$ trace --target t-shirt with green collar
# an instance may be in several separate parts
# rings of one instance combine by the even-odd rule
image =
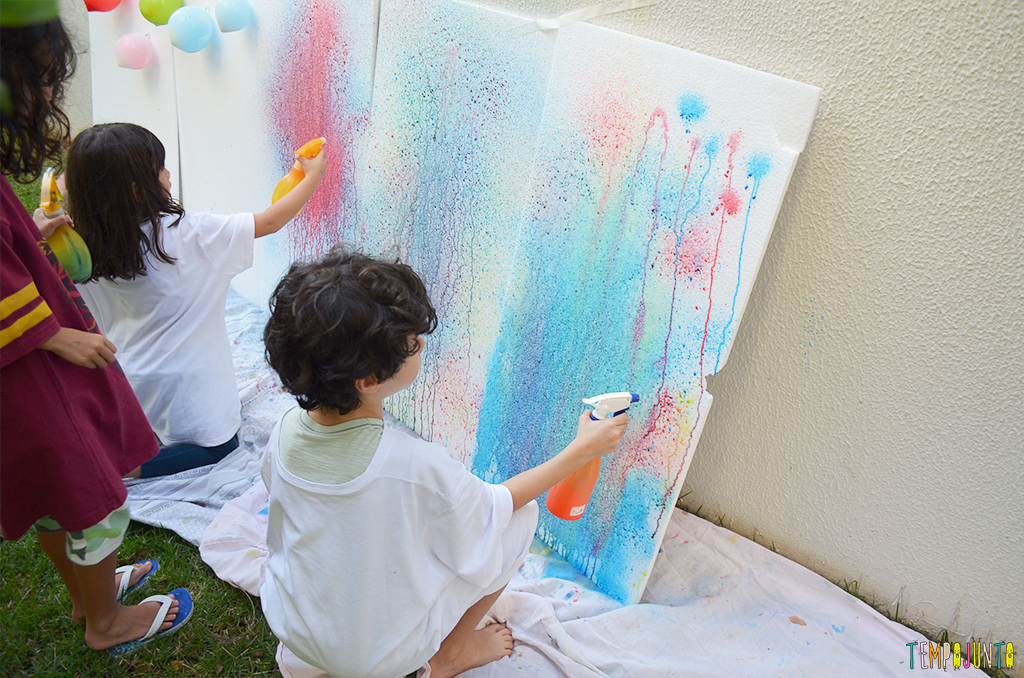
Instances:
[[[305,410],[296,407],[286,413],[282,419],[280,435],[280,459],[286,470],[308,481],[325,484],[341,484],[351,481],[363,473],[369,465],[380,443],[384,428],[384,420],[372,418],[358,419],[331,426],[326,426],[316,423]]]

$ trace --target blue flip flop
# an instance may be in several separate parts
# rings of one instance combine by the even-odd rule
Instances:
[[[115,574],[122,573],[115,599],[120,604],[129,594],[142,588],[150,576],[159,570],[159,563],[154,560],[148,560],[120,567],[115,570]],[[147,562],[151,563],[151,569],[134,585],[129,584],[132,572],[137,567]]]
[[[118,655],[127,655],[155,640],[165,637],[177,631],[191,618],[194,607],[192,598],[188,591],[183,588],[178,588],[166,595],[160,594],[150,596],[141,601],[140,605],[152,602],[159,602],[161,605],[148,631],[142,638],[118,644],[108,649],[108,653]],[[178,612],[169,629],[159,630],[165,620],[171,605],[176,599],[179,604]],[[174,598],[169,597],[174,594]]]

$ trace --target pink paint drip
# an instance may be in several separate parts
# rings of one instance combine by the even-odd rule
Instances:
[[[704,356],[712,310],[712,292],[722,236],[724,232],[726,216],[736,214],[739,209],[739,199],[732,186],[733,158],[739,147],[742,134],[741,130],[730,134],[729,142],[728,167],[725,175],[728,180],[726,188],[720,195],[720,205],[715,211],[722,210],[721,221],[716,240],[715,251],[711,265],[708,289],[708,303],[699,357],[699,391],[696,407],[696,415],[688,437],[684,455],[678,471],[663,496],[662,505],[668,505],[669,494],[676,485],[683,470],[694,440],[693,432],[697,431],[701,417],[701,404],[705,393],[704,380]],[[656,536],[660,526],[661,515],[659,515],[652,538]],[[726,198],[732,202],[732,210],[725,202]]]

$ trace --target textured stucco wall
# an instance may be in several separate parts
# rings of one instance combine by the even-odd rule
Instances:
[[[88,16],[84,3],[79,0],[60,0],[61,17],[72,39],[77,55],[77,67],[76,74],[67,86],[64,107],[71,121],[72,135],[92,124],[92,97],[90,71]]]
[[[833,580],[858,580],[861,593],[887,604],[903,592],[899,618],[925,629],[948,628],[986,640],[1024,642],[1024,239],[1024,2],[764,0],[707,3],[663,1],[657,6],[599,19],[596,23],[822,87],[821,106],[807,147],[799,161],[728,364],[708,384],[715,400],[683,491],[687,505],[752,537]],[[520,0],[486,0],[486,5],[550,18],[585,3]]]
[[[709,384],[715,400],[684,489],[686,504],[767,545],[833,580],[859,580],[861,593],[887,604],[902,593],[900,617],[926,630],[944,628],[985,640],[1024,643],[1024,160],[1024,2],[772,0],[705,3],[664,0],[657,6],[599,19],[596,23],[823,87],[821,108],[806,149],[798,163],[729,362]],[[564,0],[484,0],[482,5],[549,18],[587,3]],[[87,108],[74,110],[76,128],[91,119]]]

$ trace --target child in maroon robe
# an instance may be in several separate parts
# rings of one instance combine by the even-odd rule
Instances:
[[[117,348],[99,332],[86,306],[5,177],[0,182],[0,259],[0,526],[5,540],[17,539],[34,525],[41,545],[57,569],[73,601],[72,620],[86,620],[85,642],[92,648],[126,652],[177,629],[189,618],[192,606],[188,592],[179,588],[170,595],[152,596],[135,607],[121,606],[120,600],[156,568],[152,562],[115,570],[118,549],[128,523],[127,491],[121,478],[157,453],[159,446],[144,414],[114,357]],[[30,180],[38,176],[47,162],[58,161],[69,124],[60,107],[63,84],[73,71],[74,51],[60,20],[11,28],[12,7],[0,32],[0,70],[11,99],[2,114],[2,162],[4,173]]]

